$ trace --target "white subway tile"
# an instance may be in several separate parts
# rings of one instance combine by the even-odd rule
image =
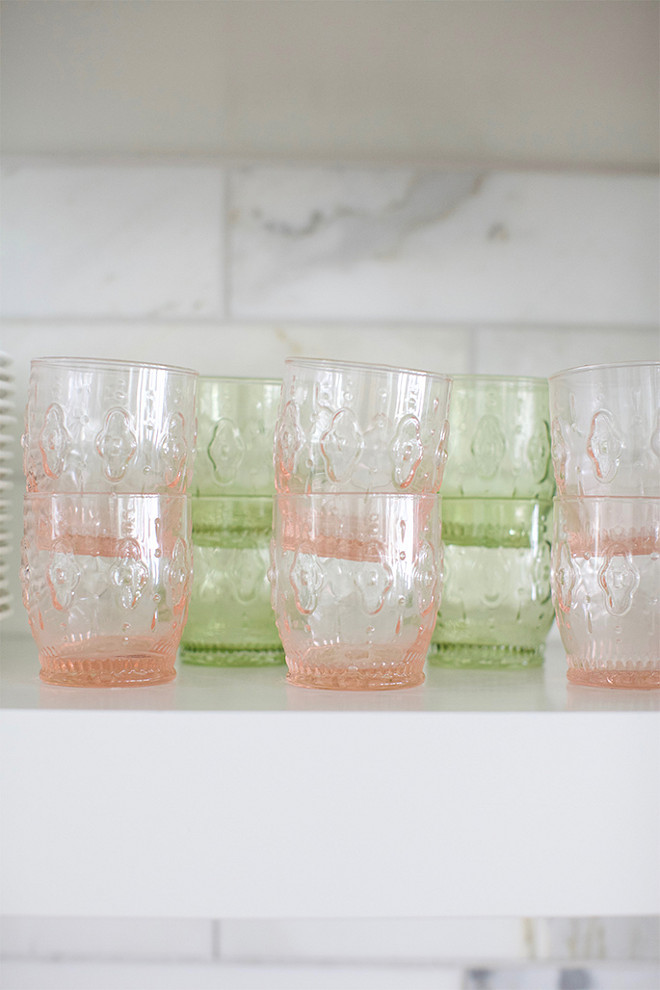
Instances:
[[[462,919],[443,918],[437,919],[273,920],[234,920],[221,922],[221,955],[224,960],[320,960],[422,962],[453,963],[459,960],[497,959],[518,960],[527,958],[531,952],[528,931],[521,919]]]
[[[213,954],[213,921],[189,919],[51,918],[29,918],[5,917],[2,922],[2,955],[7,958],[22,958],[36,960],[62,960],[66,959],[178,961],[183,960],[210,961]]]
[[[221,317],[223,292],[222,273],[223,176],[219,167],[154,164],[65,165],[29,163],[7,165],[2,178],[2,221],[3,313],[13,317],[74,317],[117,316],[175,318]]]
[[[481,968],[464,971],[450,967],[426,966],[335,965],[189,964],[132,964],[77,962],[48,963],[11,960],[2,967],[3,990],[157,990],[658,990],[660,974],[657,967],[647,964],[618,966],[608,965],[573,967],[530,966],[489,970]]]
[[[660,360],[660,337],[657,328],[614,327],[586,328],[567,326],[552,328],[518,328],[480,327],[475,334],[475,372],[486,374],[527,375],[545,377],[561,370],[588,364],[614,363],[630,361]]]
[[[127,990],[463,990],[462,971],[453,968],[433,967],[334,966],[218,965],[138,965],[75,963],[50,964],[10,961],[3,969],[3,990]]]
[[[465,373],[470,370],[472,334],[470,330],[462,327],[420,326],[413,323],[379,326],[355,325],[349,321],[344,324],[305,326],[283,323],[274,327],[264,341],[266,347],[276,351],[281,374],[284,358],[302,356],[363,362],[372,362],[451,374]],[[256,327],[244,327],[236,332],[244,338],[238,338],[234,360],[239,360],[244,367],[258,340]]]
[[[434,322],[585,323],[656,323],[659,308],[658,183],[654,176],[524,171],[452,172],[406,168],[307,167],[255,165],[230,172],[231,222],[229,232],[230,305],[233,317],[269,319],[426,320]]]
[[[422,327],[411,324],[395,327],[336,325],[297,326],[284,323],[262,325],[213,322],[195,324],[182,321],[151,323],[146,321],[52,322],[45,320],[25,323],[4,321],[2,328],[3,347],[13,358],[16,383],[15,405],[21,417],[25,401],[30,362],[35,357],[58,354],[67,356],[114,357],[128,360],[153,361],[190,367],[204,374],[279,377],[283,371],[285,358],[298,355],[383,363],[449,373],[467,372],[471,367],[471,333],[464,328]]]

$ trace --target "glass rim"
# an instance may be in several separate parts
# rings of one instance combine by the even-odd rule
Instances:
[[[31,359],[31,367],[46,365],[63,366],[90,370],[98,366],[110,369],[127,368],[133,370],[143,369],[164,371],[199,377],[199,372],[193,369],[159,363],[107,358],[52,356]]]
[[[219,504],[238,501],[243,502],[272,501],[274,497],[277,494],[274,490],[271,494],[257,493],[232,493],[205,494],[201,495],[191,494],[191,504],[194,508],[196,504],[204,502],[204,503]]]
[[[432,492],[403,492],[381,491],[337,491],[315,492],[285,492],[275,491],[272,497],[278,500],[294,499],[315,500],[324,499],[351,498],[363,500],[375,499],[402,500],[408,501],[415,500],[435,500],[440,501],[440,494]]]
[[[86,491],[82,492],[74,491],[69,492],[59,491],[32,491],[23,493],[23,502],[45,499],[51,501],[58,499],[71,499],[88,501],[101,499],[120,500],[124,501],[128,499],[172,501],[191,500],[192,496],[187,492],[145,492],[99,491]]]
[[[517,387],[521,385],[525,385],[536,388],[548,387],[548,379],[537,376],[518,376],[479,374],[456,374],[452,376],[453,382],[458,385],[475,382],[473,383],[497,384],[507,386]]]
[[[198,387],[204,383],[213,383],[222,384],[227,383],[234,384],[248,384],[271,385],[281,387],[282,379],[266,377],[250,376],[222,376],[202,375],[200,374],[198,378]]]
[[[432,378],[449,383],[453,382],[451,375],[431,371],[391,365],[365,362],[357,362],[319,358],[297,357],[289,357],[284,360],[286,365],[298,364],[305,367],[329,370],[347,371],[347,370],[383,372],[389,374],[407,374]]]
[[[635,369],[639,368],[660,369],[660,361],[639,361],[635,362],[625,362],[605,363],[580,366],[563,370],[548,376],[548,381],[600,371],[607,371],[619,369]]]
[[[644,502],[655,504],[660,508],[660,497],[651,495],[617,494],[606,495],[602,494],[595,495],[588,494],[584,495],[555,495],[552,502],[558,505],[570,503],[584,503],[589,505],[593,505],[600,502],[619,504],[626,502],[637,504]]]
[[[511,497],[503,496],[442,496],[442,491],[439,491],[438,497],[443,503],[476,503],[488,505],[517,506],[523,504],[529,506],[536,506],[551,507],[557,496],[549,496],[545,498],[518,496]]]

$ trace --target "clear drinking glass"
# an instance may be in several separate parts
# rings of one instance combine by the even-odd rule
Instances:
[[[195,410],[196,372],[162,365],[96,359],[55,357],[33,360],[31,367],[23,442],[27,491],[61,492],[184,493],[192,475],[196,431]]]
[[[513,499],[442,498],[442,527],[444,558],[443,596],[428,658],[430,663],[455,667],[527,667],[542,664],[546,639],[554,618],[550,582],[552,518],[552,500]]]
[[[69,686],[116,686],[164,683],[174,678],[176,652],[185,622],[190,591],[192,561],[188,500],[186,495],[70,494],[27,493],[24,498],[24,531],[21,575],[24,602],[33,636],[38,646],[42,681]]]
[[[437,613],[441,582],[438,499],[434,495],[332,493],[305,495],[276,494],[272,548],[272,600],[288,668],[288,681],[301,686],[352,690],[406,687],[422,683],[425,659]]]
[[[458,375],[453,378],[449,423],[448,456],[442,488],[442,497],[552,498],[555,488],[551,459],[550,422],[547,379],[510,376]]]
[[[564,495],[622,496],[630,495],[660,497],[660,362],[590,366],[567,370],[549,377],[549,390],[552,421],[552,453],[558,493]]]
[[[568,680],[576,684],[618,688],[660,688],[660,497],[606,497],[556,497],[552,565],[552,586],[557,622],[568,660]]]
[[[255,495],[272,496],[274,491],[273,442],[281,390],[281,380],[246,378],[200,377],[197,390],[198,439],[192,490],[195,495]]]
[[[425,372],[374,365],[299,358],[286,360],[281,403],[275,438],[275,484],[279,492],[405,492],[430,493],[439,491],[446,457],[447,420],[451,382],[450,378]]]
[[[187,623],[182,638],[180,656],[183,662],[221,666],[260,666],[284,663],[284,655],[271,604],[268,576],[273,507],[272,497],[250,496],[192,497],[194,569],[195,573]]]

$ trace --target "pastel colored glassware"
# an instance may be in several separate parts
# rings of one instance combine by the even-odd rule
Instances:
[[[52,684],[70,686],[118,686],[163,683],[174,679],[176,652],[185,622],[191,585],[192,559],[188,495],[68,494],[27,493],[24,498],[24,531],[21,574],[24,602],[33,636],[38,646],[42,680]]]
[[[440,375],[376,365],[297,358],[287,359],[282,388],[282,397],[275,438],[275,483],[278,491],[293,493],[354,492],[403,492],[430,493],[439,491],[446,457],[445,450],[451,379]]]
[[[162,365],[96,359],[55,357],[33,360],[31,367],[23,442],[27,491],[55,492],[185,493],[192,475],[196,433],[195,410],[196,372]]]
[[[660,498],[611,496],[607,497],[556,497],[552,565],[552,587],[558,627],[567,656],[569,681],[576,684],[618,688],[660,688]]]
[[[271,606],[269,576],[273,505],[272,496],[216,496],[192,498],[194,578],[188,618],[181,642],[180,657],[183,662],[219,666],[260,666],[284,663],[284,655]]]
[[[422,684],[425,659],[436,617],[441,585],[438,500],[434,495],[333,493],[305,495],[275,495],[274,530],[272,545],[272,601],[287,662],[289,683],[307,687],[353,690],[397,688]]]
[[[558,493],[564,495],[622,496],[630,495],[660,496],[660,362],[590,366],[572,369],[550,376],[549,383],[552,424],[552,453]]]
[[[257,495],[272,496],[274,490],[273,443],[281,390],[281,380],[246,378],[202,377],[198,381],[197,400],[198,438],[192,492],[196,495]]]
[[[550,422],[547,380],[538,378],[510,377],[484,375],[458,375],[453,377],[451,405],[449,415],[448,457],[442,487],[442,497],[553,498],[555,487],[551,459]]]
[[[550,580],[552,521],[552,500],[512,499],[442,498],[443,570],[443,595],[428,657],[430,664],[455,667],[527,667],[541,664],[544,656],[544,644],[554,619]]]

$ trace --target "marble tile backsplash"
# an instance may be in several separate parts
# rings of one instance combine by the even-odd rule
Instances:
[[[316,323],[321,322],[452,325],[657,326],[659,311],[658,181],[653,175],[524,171],[461,171],[375,167],[193,164],[155,161],[74,163],[35,159],[10,161],[4,168],[2,185],[3,315],[21,319],[95,319],[114,318]]]
[[[127,164],[103,165],[13,163],[4,168],[0,214],[2,224],[3,314],[30,319],[126,317],[151,319],[220,317],[222,313],[222,240],[224,205],[222,170],[207,167]]]
[[[371,171],[348,168],[271,168],[261,166],[233,170],[229,177],[229,265],[234,316],[253,318],[522,323],[650,323],[658,319],[657,186],[654,177],[520,172],[454,172],[405,169]]]
[[[476,329],[474,337],[474,372],[488,374],[507,374],[545,376],[562,369],[597,363],[657,360],[660,356],[660,339],[657,328],[644,328],[631,326],[590,328],[576,325],[559,325],[553,328],[516,328],[485,326]]]

